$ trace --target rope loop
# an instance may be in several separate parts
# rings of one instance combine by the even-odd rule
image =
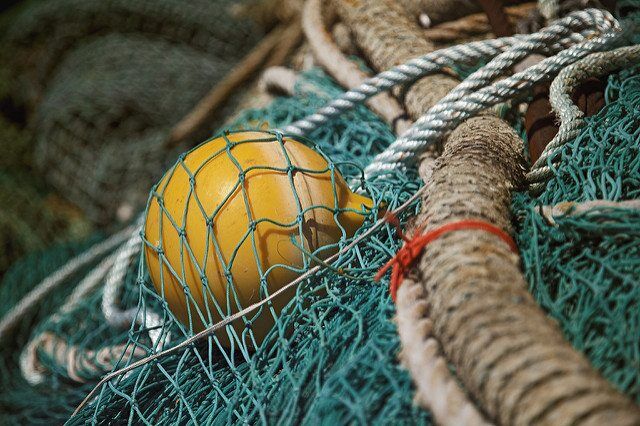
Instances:
[[[396,218],[391,217],[386,220],[395,225],[397,230],[400,234],[405,242],[401,249],[379,270],[375,277],[375,281],[379,281],[390,268],[392,271],[390,285],[390,293],[393,301],[396,301],[397,292],[405,277],[426,246],[442,236],[448,233],[461,230],[481,230],[497,236],[505,242],[515,254],[518,252],[517,245],[509,234],[502,229],[484,220],[472,219],[466,219],[448,223],[438,227],[426,233],[417,232],[410,238],[406,237],[402,232]]]

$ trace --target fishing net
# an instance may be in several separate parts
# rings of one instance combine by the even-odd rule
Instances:
[[[2,276],[15,260],[26,254],[36,250],[41,250],[53,243],[68,239],[87,237],[91,228],[89,224],[75,208],[48,191],[42,180],[33,175],[31,165],[32,143],[26,131],[0,115],[0,206],[0,242],[0,276]]]
[[[262,345],[254,351],[248,340],[233,341],[229,348],[216,336],[176,356],[133,372],[100,398],[100,402],[85,409],[77,419],[124,420],[147,421],[227,420],[315,421],[318,417],[340,421],[375,419],[419,419],[428,422],[428,414],[413,406],[410,378],[395,362],[399,342],[392,321],[393,309],[385,286],[369,283],[370,278],[398,246],[394,229],[387,228],[341,256],[335,267],[343,272],[324,271],[303,282],[278,317],[277,326],[265,337]],[[106,343],[127,342],[122,333],[129,337],[129,348],[139,348],[146,352],[152,345],[149,331],[156,331],[156,343],[174,344],[190,334],[154,289],[145,266],[138,259],[129,268],[119,300],[121,309],[136,308],[142,313],[160,313],[162,328],[146,327],[139,322],[128,332],[107,327],[101,313],[101,294],[85,300],[66,315],[66,320],[46,321],[36,329],[34,336],[51,333],[70,345],[81,343],[84,350],[104,348]],[[394,138],[390,130],[369,111],[362,107],[310,136],[320,149],[342,173],[346,180],[360,179],[362,166]],[[248,111],[233,127],[255,127],[258,122],[270,126],[281,126],[310,112],[341,91],[320,71],[307,74],[298,85],[296,98],[279,98],[268,109]],[[65,355],[52,356],[41,348],[38,357],[39,368],[47,371],[47,380],[39,386],[48,389],[53,382],[57,383],[56,402],[65,407],[76,405],[90,386],[73,383],[66,367],[56,362]],[[408,199],[418,188],[417,176],[396,175],[374,185],[366,183],[373,200],[386,199],[386,208],[392,209]],[[12,396],[5,409],[17,414],[16,421],[21,421],[21,408]],[[28,403],[30,420],[51,418]],[[336,244],[343,245],[349,241],[343,236]],[[125,357],[120,366],[136,359]],[[258,316],[274,314],[264,309]],[[47,403],[43,402],[40,410],[46,411]],[[13,390],[4,395],[16,395]]]
[[[219,76],[234,64],[220,60],[213,60],[196,52],[189,47],[177,46],[163,40],[148,40],[138,36],[111,34],[88,43],[74,50],[60,67],[39,107],[35,118],[37,135],[36,162],[46,172],[49,182],[59,189],[65,188],[64,195],[78,205],[82,206],[89,217],[99,222],[105,222],[112,218],[114,208],[143,205],[150,184],[167,165],[168,156],[173,152],[173,159],[185,146],[163,147],[172,124],[187,113],[209,89]],[[145,161],[121,161],[122,158],[136,158]]]
[[[431,424],[430,414],[413,404],[413,386],[407,372],[397,362],[399,343],[393,319],[395,309],[387,291],[388,277],[375,284],[371,278],[402,245],[393,226],[386,224],[360,239],[372,226],[377,211],[394,209],[411,199],[421,184],[415,171],[390,173],[362,181],[362,168],[395,139],[388,127],[364,107],[358,107],[308,135],[319,153],[355,187],[361,187],[375,201],[363,227],[352,236],[344,235],[334,244],[342,248],[338,260],[301,280],[280,311],[264,307],[248,314],[232,326],[113,378],[99,390],[70,423],[100,422],[173,423],[390,423]],[[580,215],[555,218],[555,226],[540,215],[540,207],[562,201],[581,201],[599,198],[618,200],[637,198],[640,83],[637,67],[617,73],[608,79],[605,109],[588,120],[578,139],[563,147],[562,160],[539,199],[524,193],[515,195],[513,206],[523,266],[535,298],[561,325],[568,340],[587,355],[597,369],[624,392],[639,401],[637,364],[640,360],[638,342],[637,243],[637,210],[602,209]],[[154,351],[174,346],[198,331],[197,321],[177,317],[155,288],[143,254],[132,250],[126,258],[132,257],[116,299],[119,311],[133,313],[130,329],[109,325],[105,313],[105,291],[99,290],[71,303],[67,303],[84,270],[70,278],[34,319],[35,329],[19,328],[13,343],[2,348],[4,360],[0,409],[11,415],[11,422],[48,423],[66,421],[75,406],[89,393],[104,370],[94,367],[111,363],[119,369]],[[303,74],[291,98],[279,98],[265,109],[247,111],[230,129],[280,128],[309,114],[343,91],[319,70]],[[13,302],[73,253],[58,248],[49,254],[15,266],[0,289],[11,289]],[[40,342],[29,365],[43,376],[36,386],[17,374],[27,337],[30,342]],[[275,325],[258,345],[252,342],[253,326],[264,316],[275,318]],[[298,240],[304,258],[303,271],[323,262]],[[398,216],[403,225],[420,210],[416,202]],[[194,314],[205,324],[216,322],[206,309],[199,316],[193,302]],[[149,204],[162,198],[162,184],[154,188]],[[175,167],[188,172],[182,165],[189,156],[181,156]],[[237,305],[226,305],[226,314],[239,311]],[[146,240],[145,248],[159,247],[157,241]],[[276,135],[269,142],[283,146]],[[285,164],[279,172],[294,172]],[[65,303],[66,309],[53,308]]]
[[[554,177],[547,183],[544,193],[535,199],[526,194],[519,194],[514,201],[514,210],[519,219],[518,241],[524,270],[532,292],[543,308],[559,321],[566,336],[576,348],[584,352],[598,369],[621,390],[640,401],[640,372],[637,367],[640,350],[640,289],[637,285],[640,269],[638,242],[640,230],[640,212],[636,209],[601,207],[588,212],[556,218],[552,224],[540,214],[540,206],[569,201],[611,200],[618,201],[638,199],[640,178],[639,148],[640,132],[640,67],[635,67],[610,76],[605,94],[606,106],[596,115],[588,118],[580,136],[562,148],[561,162],[554,171]]]
[[[14,101],[33,111],[34,131],[37,142],[36,162],[50,184],[71,202],[79,206],[91,221],[101,224],[110,223],[114,218],[127,219],[134,209],[143,206],[149,186],[177,153],[185,150],[191,140],[186,140],[177,146],[164,145],[172,127],[228,72],[257,39],[258,31],[246,20],[233,19],[228,12],[232,2],[226,0],[181,2],[169,0],[147,2],[62,0],[54,2],[31,1],[14,14],[2,43],[12,54],[4,57],[12,83]],[[195,137],[204,138],[218,125],[214,122]],[[137,160],[123,162],[122,157]]]
[[[128,2],[124,0],[90,1],[72,0],[46,1],[32,0],[19,5],[19,10],[12,13],[10,25],[5,32],[4,42],[11,53],[10,58],[6,58],[18,83],[14,90],[17,97],[22,92],[24,100],[34,104],[47,86],[52,74],[70,51],[87,42],[110,33],[129,34],[138,34],[149,39],[159,39],[180,45],[185,45],[209,56],[224,58],[231,62],[240,57],[243,51],[254,42],[257,35],[252,30],[250,23],[236,20],[229,16],[229,6],[234,2],[227,0],[192,0],[188,2],[173,0]],[[229,31],[233,31],[233,37],[229,37]]]

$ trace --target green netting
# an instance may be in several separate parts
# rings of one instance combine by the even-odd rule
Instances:
[[[526,194],[517,195],[514,202],[515,213],[519,218],[518,242],[525,272],[533,294],[544,309],[559,321],[566,336],[574,346],[585,353],[596,367],[621,390],[640,402],[640,288],[637,283],[640,276],[640,212],[636,210],[603,208],[571,217],[557,218],[557,226],[549,224],[539,213],[539,205],[551,205],[565,201],[584,201],[600,199],[619,201],[639,198],[640,192],[640,66],[610,76],[606,91],[606,107],[596,115],[586,119],[586,124],[579,137],[562,149],[561,161],[542,195],[535,200]]]
[[[33,143],[30,130],[23,127],[11,114],[18,115],[12,108],[8,95],[7,80],[4,79],[5,69],[0,67],[0,242],[0,278],[12,264],[22,256],[35,250],[39,250],[65,240],[86,237],[91,230],[91,226],[78,210],[48,189],[42,177],[34,173],[33,160]]]
[[[29,110],[37,144],[37,164],[49,183],[68,200],[79,206],[92,221],[101,224],[111,223],[116,217],[121,219],[144,205],[149,187],[175,156],[195,141],[185,141],[178,147],[163,146],[171,129],[234,65],[249,49],[258,38],[258,32],[250,21],[234,19],[229,11],[234,2],[227,0],[182,2],[174,0],[146,1],[98,0],[94,1],[76,0],[42,1],[27,1],[13,13],[1,42],[3,47],[2,60],[10,80],[12,101]],[[201,129],[200,140],[220,124],[213,121],[208,129]],[[137,160],[123,162],[122,157]]]
[[[215,335],[177,353],[136,369],[108,383],[71,423],[240,423],[385,423],[430,424],[429,413],[412,405],[413,391],[409,375],[397,364],[398,338],[392,319],[395,310],[386,290],[387,282],[373,283],[371,277],[400,246],[393,228],[386,227],[342,254],[334,269],[325,269],[302,282],[265,340],[254,352],[248,336],[253,332],[246,326],[232,342],[231,349]],[[603,198],[618,200],[638,197],[638,157],[640,88],[637,67],[611,76],[607,90],[607,107],[589,120],[580,137],[563,149],[563,160],[543,195],[537,199],[518,193],[513,202],[524,269],[538,302],[560,323],[568,339],[588,356],[605,376],[638,401],[639,327],[638,211],[605,210],[555,220],[558,226],[551,226],[538,214],[539,206],[564,201]],[[103,296],[100,290],[63,315],[49,317],[54,305],[60,305],[78,278],[70,279],[36,318],[37,328],[20,328],[15,341],[1,349],[4,361],[1,377],[0,410],[13,416],[6,422],[52,423],[64,421],[96,381],[100,373],[81,367],[73,378],[65,361],[71,346],[87,359],[96,359],[94,351],[127,343],[127,354],[117,366],[124,366],[136,359],[132,351],[150,352],[161,344],[172,346],[193,333],[177,319],[154,289],[142,256],[137,256],[128,269],[118,304],[121,309],[133,308],[150,316],[157,313],[162,321],[155,327],[138,320],[129,330],[107,326],[102,311]],[[329,162],[337,167],[349,182],[360,183],[360,169],[394,139],[388,127],[362,106],[309,136]],[[292,98],[279,98],[267,109],[247,111],[231,128],[278,128],[306,115],[342,91],[319,71],[305,73]],[[364,183],[378,208],[382,199],[390,210],[409,198],[419,188],[418,176],[397,174]],[[38,350],[38,361],[47,379],[34,387],[18,375],[18,358],[27,340],[44,334],[56,336],[64,345],[44,346]],[[36,264],[51,272],[56,264],[43,256],[18,265],[6,278],[0,288],[12,295],[23,294],[38,281]],[[403,221],[417,213],[417,204],[402,216]],[[29,279],[19,275],[35,268]],[[49,254],[64,257],[63,249]],[[264,308],[259,315],[275,315]],[[372,222],[372,216],[356,236]],[[316,263],[307,256],[308,267]],[[205,311],[204,322],[212,322]]]
[[[40,302],[37,310],[22,321],[9,339],[2,342],[0,361],[0,424],[62,424],[72,411],[76,400],[88,392],[91,386],[71,386],[61,377],[54,374],[45,386],[35,387],[28,384],[19,372],[19,360],[21,349],[25,347],[32,336],[33,329],[47,320],[52,313],[58,308],[70,291],[70,284],[76,283],[87,270],[86,268],[71,276],[68,284]],[[72,257],[87,249],[101,237],[97,235],[82,243],[55,245],[45,251],[36,251],[13,265],[0,284],[0,317],[4,316],[30,290],[53,271],[64,264]],[[73,320],[78,321],[78,317],[72,316]]]
[[[319,421],[388,421],[429,423],[428,414],[414,406],[410,378],[396,363],[398,343],[395,327],[391,321],[394,310],[385,285],[371,283],[370,278],[398,247],[394,229],[386,229],[344,255],[337,264],[346,270],[342,273],[326,271],[301,285],[263,345],[252,354],[245,345],[234,342],[233,349],[223,349],[215,337],[181,354],[134,372],[112,387],[105,388],[98,404],[88,407],[75,420],[157,422],[162,420],[184,422],[192,418],[201,421],[270,421],[315,423]],[[346,179],[360,178],[360,168],[393,139],[390,129],[364,108],[359,108],[311,136],[321,151],[337,165],[349,163],[342,171]],[[282,126],[311,112],[341,90],[321,73],[316,71],[308,74],[298,86],[298,97],[277,99],[267,110],[248,111],[233,127],[257,127],[261,121],[273,126]],[[89,350],[104,347],[105,341],[117,342],[117,332],[103,328],[104,320],[76,322],[72,319],[100,317],[100,295],[85,302],[70,314],[63,327],[57,320],[44,322],[34,333],[51,332],[72,344],[80,342]],[[181,327],[151,285],[145,269],[137,270],[138,262],[134,262],[128,273],[120,304],[123,309],[138,306],[144,311],[162,313],[164,334],[171,331],[171,344],[182,339]],[[86,391],[87,385],[78,386],[70,380],[65,368],[41,350],[39,360],[53,377],[41,385],[45,390],[57,382],[57,393],[51,402],[66,407],[79,402],[80,389]],[[384,198],[391,209],[407,199],[418,189],[417,177],[398,175],[382,182],[369,182],[368,187],[376,201]],[[148,331],[137,324],[129,333],[130,345],[147,349],[151,343]],[[30,404],[30,420],[47,417]],[[13,413],[21,412],[13,399],[6,403]],[[351,279],[346,274],[366,279],[362,281]],[[48,404],[42,403],[41,410],[46,412]],[[18,416],[16,422],[26,419]]]
[[[255,41],[256,35],[252,30],[250,23],[234,20],[228,13],[233,0],[192,0],[188,1],[172,0],[131,1],[121,0],[59,0],[55,1],[29,0],[20,5],[18,11],[13,12],[4,39],[7,52],[11,52],[6,59],[9,63],[19,84],[14,89],[16,94],[34,104],[47,86],[49,78],[68,53],[86,42],[110,33],[137,34],[150,39],[160,39],[173,43],[186,45],[206,55],[224,58],[231,62],[240,57],[243,51]]]

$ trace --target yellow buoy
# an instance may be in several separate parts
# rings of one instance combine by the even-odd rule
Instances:
[[[286,268],[302,268],[310,264],[309,256],[303,252],[317,252],[319,257],[327,257],[332,251],[316,249],[337,243],[343,235],[350,236],[360,227],[373,202],[369,198],[353,193],[337,170],[332,173],[325,158],[307,145],[287,137],[280,140],[270,132],[242,132],[230,133],[205,143],[191,151],[162,178],[148,206],[145,226],[146,260],[151,278],[157,291],[166,301],[172,313],[183,323],[197,332],[227,316],[263,299],[297,277],[299,272]],[[256,343],[260,343],[273,323],[273,315],[278,313],[294,293],[277,297],[257,315],[248,317]],[[234,326],[239,336],[244,330],[246,325],[240,321]],[[225,332],[217,334],[224,344],[230,342]]]

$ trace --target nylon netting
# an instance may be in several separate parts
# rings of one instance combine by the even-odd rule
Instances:
[[[64,0],[52,2],[33,0],[24,3],[12,13],[1,41],[3,47],[2,62],[11,85],[12,100],[33,113],[33,128],[36,145],[35,162],[49,184],[68,200],[81,208],[90,220],[103,225],[110,223],[124,212],[143,207],[149,187],[175,156],[197,140],[184,141],[176,146],[164,146],[171,128],[203,98],[214,82],[222,79],[253,45],[260,31],[248,19],[238,19],[231,15],[231,8],[236,2],[226,0],[185,2],[172,0],[130,2],[121,0],[93,1]],[[196,136],[202,140],[221,123],[213,121]],[[123,156],[141,161],[121,162]]]
[[[314,421],[319,418],[338,421],[395,420],[428,420],[428,414],[413,405],[410,378],[395,362],[399,342],[391,319],[394,311],[385,286],[371,283],[370,279],[398,247],[394,229],[388,228],[343,255],[335,266],[344,272],[326,271],[301,284],[292,300],[278,317],[278,324],[255,353],[248,352],[246,343],[234,342],[231,349],[225,349],[216,336],[178,356],[165,358],[156,366],[150,365],[123,377],[123,381],[102,393],[99,404],[88,407],[73,421],[91,420],[184,421],[191,419],[225,421]],[[367,110],[362,107],[310,136],[319,150],[339,168],[347,180],[360,179],[361,168],[393,139],[390,129]],[[128,332],[107,327],[99,320],[101,296],[98,292],[61,318],[45,321],[34,334],[52,333],[68,346],[56,348],[63,351],[78,346],[85,351],[125,342],[128,335],[131,347],[148,349],[151,343],[148,330],[138,325]],[[311,112],[341,91],[324,75],[316,70],[308,74],[298,85],[296,97],[277,99],[268,109],[248,111],[231,127],[280,127]],[[160,337],[172,332],[172,342],[179,341],[184,334],[181,324],[163,304],[138,259],[129,269],[119,303],[122,309],[139,307],[142,311],[160,313],[163,319]],[[64,355],[54,356],[40,348],[37,362],[51,376],[41,387],[57,382],[56,402],[65,407],[76,405],[92,384],[74,384],[65,365],[58,362]],[[374,200],[385,200],[387,208],[392,209],[408,199],[419,188],[416,176],[397,175],[382,182],[368,182],[367,187]],[[100,372],[84,370],[75,373],[94,383]],[[47,418],[51,413],[39,412],[30,403],[30,420]],[[26,393],[30,386],[18,380]],[[90,318],[80,324],[76,318]],[[343,245],[349,240],[342,238],[338,243]],[[120,366],[132,360],[123,359]],[[13,397],[8,406],[17,402]]]
[[[638,241],[640,234],[640,214],[638,210],[619,208],[598,208],[590,212],[558,218],[554,226],[538,213],[540,206],[567,201],[611,200],[616,201],[637,199],[640,180],[640,67],[635,67],[610,76],[605,94],[607,105],[596,115],[589,118],[579,137],[561,149],[561,160],[545,190],[536,200],[523,193],[515,198],[514,209],[520,225],[518,240],[524,269],[532,292],[543,308],[559,321],[566,336],[576,348],[586,353],[593,365],[619,388],[640,402],[640,371],[638,367],[640,348],[640,288],[637,284],[640,273],[640,255]]]
[[[413,391],[409,375],[397,364],[398,338],[392,318],[395,310],[387,292],[387,279],[373,284],[371,277],[401,245],[392,226],[386,226],[341,255],[338,262],[301,282],[262,344],[254,351],[249,347],[251,328],[244,328],[229,346],[214,335],[184,350],[145,365],[112,380],[71,422],[157,422],[340,423],[431,423],[428,413],[412,404]],[[518,193],[514,199],[514,213],[524,270],[536,299],[561,325],[566,336],[610,381],[638,401],[640,314],[637,282],[640,272],[637,250],[639,213],[633,210],[607,209],[556,219],[554,226],[539,215],[540,206],[558,202],[597,199],[625,200],[637,198],[640,127],[640,82],[637,67],[616,73],[608,79],[605,109],[589,120],[577,139],[562,148],[562,160],[540,198]],[[172,312],[151,283],[142,255],[137,255],[128,269],[117,299],[120,310],[134,309],[137,320],[130,329],[106,325],[101,291],[94,292],[69,309],[55,315],[85,271],[79,272],[17,332],[15,341],[3,348],[0,409],[14,415],[15,422],[49,423],[64,421],[105,371],[105,359],[121,368],[160,345],[170,346],[193,334]],[[360,182],[361,169],[394,138],[388,127],[362,106],[309,135],[330,166],[335,165],[348,182]],[[246,111],[231,129],[279,128],[312,112],[342,91],[318,70],[304,74],[292,98],[279,98],[266,109]],[[16,301],[34,285],[81,248],[59,247],[14,266],[0,288],[7,300]],[[376,201],[365,225],[351,238],[342,237],[337,244],[343,246],[366,231],[378,208],[393,209],[410,198],[420,186],[416,174],[393,174],[363,182],[367,193]],[[33,386],[17,373],[21,348],[41,335],[48,338],[36,351],[37,368],[44,376],[43,383]],[[403,224],[420,209],[416,203],[400,217]],[[306,268],[319,262],[305,251]],[[98,351],[111,347],[119,349],[106,357]],[[153,326],[143,318],[161,317]],[[70,370],[69,359],[78,359]]]

